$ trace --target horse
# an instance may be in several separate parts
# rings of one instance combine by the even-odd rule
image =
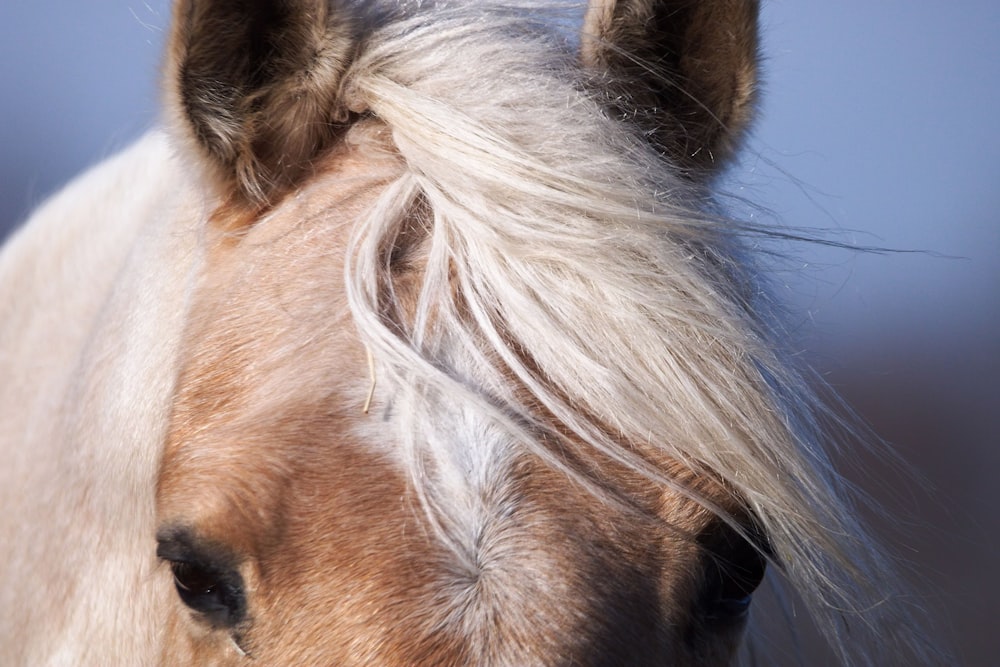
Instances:
[[[0,263],[0,663],[7,665],[726,665],[752,659],[761,642],[747,628],[753,595],[764,578],[785,580],[844,664],[919,664],[933,655],[891,561],[857,517],[856,495],[831,464],[831,452],[852,433],[836,404],[792,351],[755,245],[771,231],[728,217],[711,193],[750,125],[758,95],[758,0],[593,0],[579,9],[569,3],[304,0],[176,0],[165,59],[163,120],[124,152],[93,168],[44,205],[3,248]]]

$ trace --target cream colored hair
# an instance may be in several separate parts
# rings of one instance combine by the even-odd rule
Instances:
[[[456,439],[441,431],[440,414],[457,404],[474,406],[508,442],[529,450],[556,468],[565,468],[556,445],[570,434],[590,448],[665,485],[679,485],[628,446],[640,442],[693,469],[718,478],[747,504],[767,536],[774,563],[805,603],[845,664],[904,664],[904,654],[927,660],[924,641],[911,618],[913,603],[896,583],[890,564],[856,517],[852,489],[834,470],[827,452],[854,438],[850,427],[816,393],[817,377],[789,358],[764,280],[748,256],[747,241],[763,231],[716,215],[701,186],[679,177],[648,144],[600,110],[559,39],[527,30],[521,13],[475,9],[449,9],[393,25],[374,35],[344,78],[348,105],[365,108],[388,125],[406,168],[356,234],[347,273],[354,319],[384,374],[408,390],[410,475],[445,532],[462,524],[451,490],[442,490],[446,462],[456,460]],[[415,210],[426,211],[427,259],[418,308],[412,320],[399,314],[394,303],[390,251],[406,233]],[[524,396],[507,390],[511,373],[529,391]]]

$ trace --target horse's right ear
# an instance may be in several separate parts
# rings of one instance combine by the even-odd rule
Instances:
[[[324,0],[178,0],[175,6],[167,69],[167,97],[185,132],[208,161],[225,194],[256,207],[268,205],[309,173],[313,160],[337,138],[349,116],[339,97],[340,83],[354,51],[356,40],[351,21],[336,1]]]

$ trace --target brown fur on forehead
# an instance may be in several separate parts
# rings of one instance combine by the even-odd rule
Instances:
[[[394,435],[382,412],[361,412],[369,380],[363,347],[357,339],[344,298],[342,264],[349,229],[400,167],[376,122],[355,126],[311,189],[286,200],[235,240],[216,228],[219,242],[208,255],[204,281],[194,303],[181,375],[157,492],[160,525],[182,526],[201,539],[231,551],[248,586],[248,622],[240,631],[240,645],[263,664],[280,662],[354,664],[537,664],[554,656],[583,663],[626,653],[650,659],[676,643],[697,585],[700,554],[694,539],[713,519],[709,512],[681,494],[660,491],[645,478],[608,466],[610,480],[645,500],[654,515],[669,517],[671,528],[638,513],[615,511],[564,476],[522,453],[491,493],[490,513],[473,547],[478,563],[472,570],[431,530],[398,462],[387,453]],[[168,663],[200,662],[218,654],[221,640],[195,626],[179,602],[168,628]],[[691,477],[700,493],[714,496],[718,491]],[[397,296],[415,299],[403,285]]]
[[[316,187],[290,199],[236,236],[227,231],[226,217],[235,213],[225,204],[215,214],[220,224],[213,227],[202,283],[195,298],[185,337],[182,366],[161,485],[169,481],[171,457],[205,457],[216,450],[225,457],[226,447],[220,444],[235,418],[251,421],[271,410],[303,400],[302,387],[326,382],[330,393],[355,381],[358,406],[363,401],[366,376],[364,348],[355,340],[343,289],[342,267],[351,222],[369,207],[385,182],[399,172],[400,164],[384,146],[383,128],[376,123],[357,125],[333,155]],[[239,469],[246,461],[234,460],[205,474],[240,477]],[[196,476],[182,483],[197,487],[202,481]],[[265,466],[268,447],[261,450]]]
[[[628,537],[613,535],[609,524],[595,522],[593,502],[537,469],[525,474],[517,488],[516,515],[497,519],[482,539],[479,570],[469,571],[455,559],[455,554],[436,541],[391,470],[364,474],[372,462],[369,454],[359,453],[353,460],[340,460],[338,465],[311,465],[296,476],[296,483],[334,491],[316,503],[315,494],[294,494],[289,502],[287,538],[280,548],[262,556],[261,617],[277,618],[253,638],[253,644],[268,652],[270,645],[297,646],[292,654],[300,663],[331,662],[341,664],[535,664],[554,654],[583,661],[592,650],[608,650],[609,637],[639,642],[657,634],[649,624],[657,605],[656,588],[641,583],[655,579],[655,559],[623,558],[625,540],[637,550],[637,534],[618,526],[614,529]],[[355,638],[348,648],[316,637]],[[318,591],[303,603],[303,591]],[[621,557],[613,559],[612,539]],[[599,626],[617,624],[616,633]],[[586,646],[594,636],[603,643]],[[620,595],[628,585],[633,595]]]
[[[171,438],[159,491],[160,516],[190,524],[203,538],[226,543],[244,558],[242,569],[250,591],[250,623],[240,639],[245,651],[265,662],[404,665],[415,664],[537,664],[555,655],[585,664],[596,656],[635,655],[637,665],[673,644],[685,622],[701,555],[688,535],[697,535],[712,517],[702,508],[683,496],[664,494],[660,507],[673,523],[673,531],[632,514],[610,512],[601,500],[545,466],[523,457],[514,468],[477,545],[479,570],[470,571],[431,532],[397,464],[379,456],[377,443],[358,441],[358,423],[375,420],[364,432],[379,433],[376,416],[363,416],[354,395],[341,389],[312,402],[302,401],[251,419],[226,408],[217,413],[184,413],[188,420]],[[207,642],[172,650],[211,650],[214,644]]]
[[[253,503],[266,502],[276,489],[270,479],[280,477],[281,516],[260,516],[256,525],[239,527],[225,517],[203,518],[198,529],[231,541],[267,522],[271,539],[253,540],[242,569],[251,591],[249,626],[241,632],[241,645],[256,659],[270,663],[365,665],[548,664],[554,655],[564,662],[598,664],[624,653],[634,657],[632,664],[648,664],[683,633],[700,554],[691,542],[631,515],[608,512],[602,502],[558,473],[526,458],[517,463],[508,492],[513,513],[497,516],[482,537],[479,570],[468,571],[426,526],[398,469],[351,435],[350,415],[318,416],[308,405],[276,415],[262,430],[260,442],[245,441],[231,445],[247,458],[256,458],[256,448],[272,446],[282,465],[265,462],[242,472],[257,490]],[[697,532],[709,517],[685,498],[666,501],[687,530]],[[182,651],[210,650],[210,641],[194,647],[175,648],[171,659],[190,658]],[[190,474],[206,462],[182,461],[176,472]],[[200,490],[205,496],[221,492],[228,482],[224,480]]]
[[[619,471],[618,484],[648,499],[671,526],[631,513],[616,512],[563,475],[523,456],[513,468],[477,547],[479,570],[469,571],[430,531],[397,464],[379,455],[379,444],[359,440],[359,422],[371,424],[360,432],[379,433],[378,419],[361,413],[355,394],[343,385],[326,395],[316,391],[317,377],[299,376],[303,392],[320,398],[290,403],[266,414],[247,415],[232,407],[204,413],[182,389],[181,429],[172,434],[160,490],[161,515],[189,521],[205,537],[228,543],[246,559],[242,570],[250,588],[250,623],[240,642],[258,660],[278,662],[393,665],[539,664],[553,656],[586,664],[601,663],[594,656],[632,655],[637,666],[675,644],[687,623],[689,603],[697,593],[697,573],[702,555],[693,540],[712,520],[711,513],[681,494],[658,491],[642,478]],[[337,347],[344,355],[338,372],[359,378],[361,361],[345,338]],[[237,369],[220,389],[225,394],[249,369]],[[214,643],[207,641],[171,650],[212,651]],[[197,654],[172,654],[171,659],[197,658]]]

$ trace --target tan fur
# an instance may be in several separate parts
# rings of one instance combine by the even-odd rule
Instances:
[[[190,276],[199,259],[195,247],[199,206],[162,133],[153,133],[128,151],[88,173],[42,209],[3,249],[0,262],[0,364],[2,371],[0,418],[0,558],[0,665],[120,665],[149,663],[149,648],[162,642],[163,625],[148,623],[172,596],[169,581],[156,575],[154,486],[174,378],[174,365]]]
[[[236,245],[220,229],[191,315],[182,373],[157,493],[160,525],[192,526],[203,539],[223,543],[238,553],[252,596],[250,621],[238,630],[240,647],[262,663],[369,665],[561,664],[568,660],[593,663],[595,652],[612,656],[628,650],[632,664],[654,664],[679,641],[688,620],[679,601],[692,595],[702,554],[689,539],[707,527],[713,515],[687,498],[657,491],[648,481],[618,472],[652,513],[670,517],[670,531],[622,510],[610,516],[602,503],[564,476],[522,456],[503,498],[495,498],[481,572],[468,572],[425,526],[417,502],[392,455],[392,428],[384,426],[383,454],[375,454],[362,436],[378,430],[388,405],[366,416],[361,409],[365,383],[363,349],[350,324],[345,295],[335,286],[351,226],[401,164],[388,156],[381,167],[371,161],[384,131],[376,125],[355,128],[346,146],[330,157],[328,172],[301,197],[256,224]],[[239,662],[224,632],[202,632],[177,600],[166,638],[164,664]],[[718,654],[715,663],[735,647],[732,642]],[[297,257],[293,273],[283,259]],[[666,626],[653,619],[665,613]],[[516,514],[504,519],[508,504]]]
[[[780,331],[738,225],[702,211],[706,175],[735,147],[752,105],[757,2],[595,2],[587,14],[582,53],[570,52],[534,3],[401,3],[361,9],[315,0],[180,0],[166,71],[171,141],[156,133],[58,198],[0,255],[0,368],[18,383],[0,389],[0,444],[10,466],[0,469],[0,664],[674,665],[725,666],[739,659],[747,597],[763,576],[765,559],[788,579],[845,663],[880,664],[903,655],[929,662],[931,655],[875,542],[868,537],[823,449],[835,420],[782,350]],[[607,115],[609,101],[628,117]]]

